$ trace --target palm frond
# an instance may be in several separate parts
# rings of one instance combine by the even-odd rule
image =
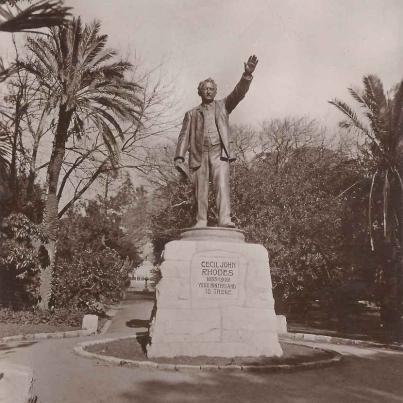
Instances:
[[[80,45],[82,40],[82,29],[81,20],[82,19],[78,18],[73,20],[72,24],[72,28],[70,30],[71,36],[72,34],[72,38],[70,42],[71,46],[71,55],[70,57],[72,66],[76,66],[78,58]]]
[[[92,67],[96,72],[96,67],[101,64],[108,61],[117,55],[117,51],[110,49],[103,49],[96,57],[91,60],[89,60],[86,58],[84,62],[88,67],[88,68]],[[101,70],[102,68],[104,66],[101,66]]]
[[[389,123],[387,117],[387,99],[383,89],[382,81],[376,75],[369,75],[363,77],[364,91],[359,101],[362,107],[366,108],[367,110],[366,116],[370,122],[374,135],[384,146],[384,148],[388,148],[388,129]],[[359,99],[352,94],[357,101]]]
[[[345,115],[346,115],[351,123],[351,128],[355,128],[359,130],[359,131],[368,136],[370,136],[370,134],[369,129],[365,127],[365,126],[359,119],[357,115],[352,109],[349,105],[344,102],[337,99],[335,99],[328,102],[333,105],[337,108]]]
[[[109,109],[119,116],[124,119],[131,117],[132,113],[135,112],[133,108],[132,107],[121,102],[113,98],[109,98],[105,96],[98,96],[94,97],[89,98],[99,104]]]
[[[88,64],[104,49],[107,42],[108,35],[102,35],[98,37],[92,42],[91,47],[84,61],[84,64]]]
[[[383,139],[378,137],[359,120],[357,114],[353,111],[351,107],[342,101],[335,99],[328,102],[335,106],[347,116],[348,120],[344,120],[339,123],[340,127],[348,130],[355,129],[362,133],[371,140],[374,148],[385,161],[389,165],[391,165],[391,161],[387,153],[388,150],[383,149],[384,144],[381,140]],[[366,115],[369,119],[368,113]]]
[[[69,55],[70,46],[69,42],[70,38],[70,31],[72,26],[71,24],[67,26],[62,26],[56,29],[51,33],[56,36],[54,39],[57,44],[57,48],[59,52],[57,56],[59,60],[61,70],[67,70],[70,64]]]
[[[4,5],[0,5],[0,31],[11,32],[18,32],[34,30],[39,28],[57,26],[67,23],[71,7],[65,7],[60,0],[41,0],[34,4],[23,10],[15,6],[17,13],[13,13],[10,8]]]
[[[124,73],[125,73],[131,70],[132,66],[129,62],[119,61],[111,64],[103,65],[90,71],[95,74],[100,74],[109,80],[122,80],[124,77]],[[109,83],[113,86],[113,81]]]
[[[384,149],[389,149],[388,132],[385,119],[381,110],[374,107],[373,109],[365,113],[365,115],[368,119],[371,125],[372,133],[374,133],[374,137],[379,141],[380,146]]]
[[[82,49],[83,54],[88,54],[96,39],[101,27],[101,25],[99,21],[95,20],[90,24],[86,24],[84,28],[83,34]]]
[[[348,88],[348,90],[350,94],[357,102],[361,104],[361,106],[366,107],[366,104],[364,100],[361,95],[357,91],[352,88]]]
[[[100,129],[104,142],[105,145],[108,151],[109,157],[112,164],[112,166],[117,166],[117,165],[119,158],[119,150],[117,146],[117,143],[112,131],[111,130],[107,124],[101,119],[97,119],[99,129]]]
[[[382,82],[377,76],[373,75],[363,76],[363,82],[365,90],[365,94],[368,98],[369,102],[373,103],[379,106],[386,104],[386,99],[384,91]]]
[[[97,107],[93,107],[94,111],[108,121],[116,130],[121,138],[123,139],[123,131],[121,127],[111,114],[106,111],[102,109]]]
[[[41,38],[37,38],[34,41],[32,38],[28,38],[27,43],[27,47],[32,53],[35,57],[33,61],[29,61],[24,63],[25,67],[30,66],[31,70],[35,70],[37,74],[33,71],[30,72],[34,74],[40,83],[49,82],[49,78],[52,78],[55,83],[58,80],[59,66],[57,59],[54,56],[54,48],[51,41],[46,41]]]
[[[5,134],[0,134],[0,172],[2,173],[6,172],[10,164],[11,148],[10,144],[9,144],[7,135]]]

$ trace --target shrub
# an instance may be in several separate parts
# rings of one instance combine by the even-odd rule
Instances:
[[[106,248],[95,250],[89,248],[76,255],[72,260],[60,260],[54,272],[54,282],[52,304],[55,308],[68,307],[75,307],[83,310],[87,313],[101,314],[104,313],[104,305],[118,301],[122,296],[123,292],[127,286],[129,279],[128,275],[131,270],[131,265],[129,261],[121,259],[118,253],[114,250],[107,247]]]
[[[35,246],[39,244],[44,238],[41,227],[31,221],[23,214],[12,214],[3,221],[0,243],[0,303],[7,306],[31,306],[35,304],[38,299],[39,279],[38,275],[41,263],[41,252]]]

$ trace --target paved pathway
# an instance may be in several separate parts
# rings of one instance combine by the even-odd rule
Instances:
[[[337,403],[388,403],[403,402],[403,353],[347,346],[331,346],[345,355],[344,362],[332,367],[288,373],[246,373],[240,372],[228,373],[206,372],[187,373],[119,367],[77,356],[73,353],[72,348],[81,341],[91,339],[87,337],[78,339],[46,340],[35,343],[11,343],[0,348],[0,359],[6,359],[14,363],[33,366],[36,380],[35,386],[39,399],[39,403],[100,403],[160,403],[164,402],[183,403],[201,402],[246,403],[320,403],[324,402]],[[126,327],[126,322],[133,320],[141,321],[148,318],[152,307],[152,302],[135,300],[123,304],[106,335],[93,337],[97,339],[114,335],[132,333],[135,329]]]
[[[147,331],[146,323],[149,321],[154,300],[149,297],[143,298],[139,295],[125,301],[121,303],[117,313],[113,318],[110,326],[107,331],[107,334],[120,333],[133,333],[137,331]]]

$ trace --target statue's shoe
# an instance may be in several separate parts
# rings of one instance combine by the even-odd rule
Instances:
[[[207,221],[203,220],[198,220],[200,221],[197,221],[195,225],[194,224],[193,228],[202,228],[207,227]]]
[[[226,220],[228,221],[225,221],[221,223],[219,223],[220,228],[221,227],[230,228],[235,228],[235,223],[234,223],[230,220]]]

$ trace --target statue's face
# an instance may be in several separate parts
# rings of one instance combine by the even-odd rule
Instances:
[[[209,82],[205,82],[200,92],[200,95],[202,99],[203,103],[209,103],[213,101],[216,95],[217,91],[217,90],[213,83]]]

